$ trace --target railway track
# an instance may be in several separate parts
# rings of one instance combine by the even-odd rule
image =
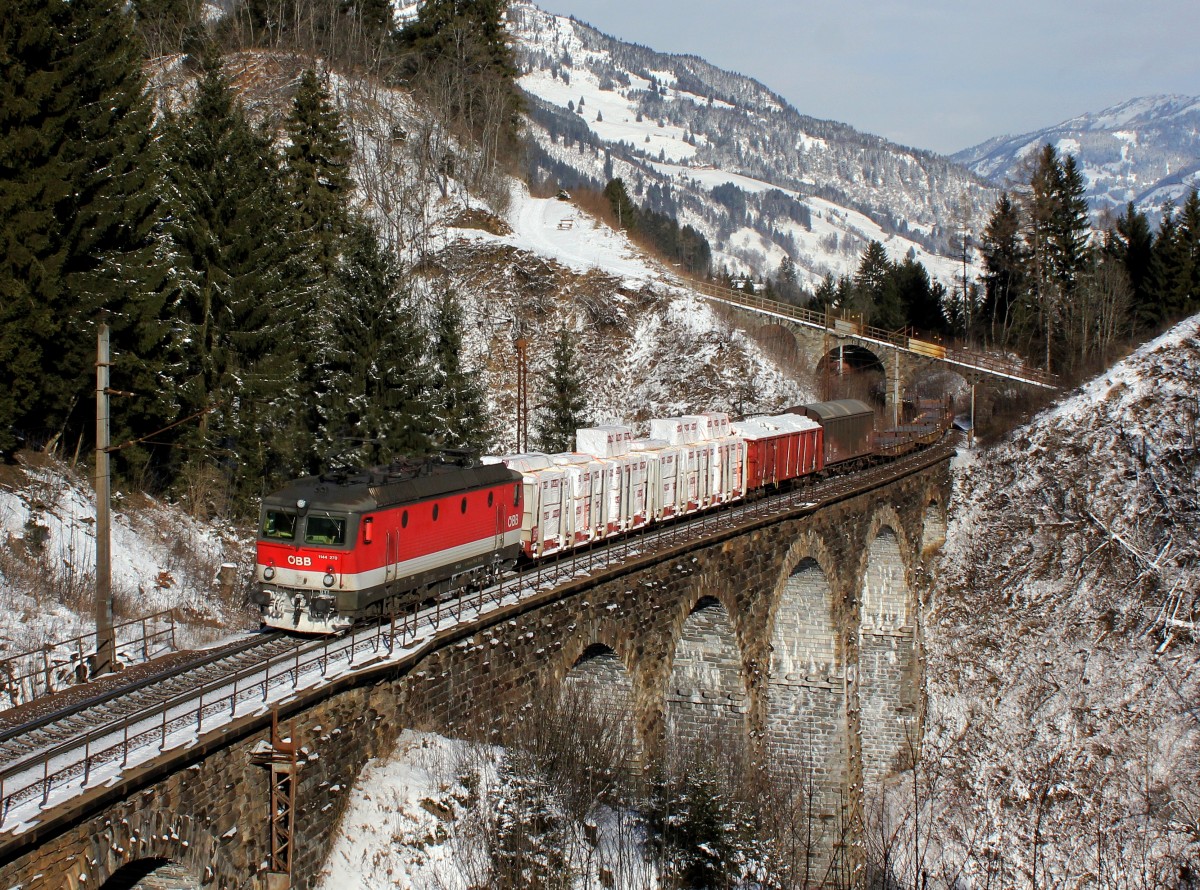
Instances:
[[[196,657],[150,674],[132,683],[111,688],[97,695],[78,700],[37,716],[0,732],[0,770],[34,750],[50,747],[103,723],[121,719],[169,701],[199,684],[210,683],[224,675],[229,675],[296,646],[297,641],[281,633],[258,634],[215,649],[196,652]]]
[[[860,472],[828,478],[787,491],[650,528],[591,549],[569,551],[554,560],[512,574],[486,590],[467,592],[407,614],[356,628],[342,637],[300,638],[278,633],[257,635],[138,681],[83,700],[0,732],[0,831],[11,830],[12,823],[31,819],[54,798],[64,798],[115,776],[136,759],[186,745],[232,718],[260,712],[341,672],[355,670],[412,649],[446,629],[577,580],[633,564],[644,555],[740,533],[746,527],[812,511],[910,474],[952,456],[953,447],[939,445]]]

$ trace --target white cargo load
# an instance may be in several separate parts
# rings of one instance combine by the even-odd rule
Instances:
[[[628,453],[633,439],[632,428],[614,425],[580,429],[576,430],[576,445],[579,452],[602,458],[620,457]]]
[[[686,415],[681,418],[682,421],[696,424],[698,438],[694,441],[718,439],[729,435],[730,431],[728,414],[719,412],[707,412],[699,415]]]
[[[713,503],[725,503],[739,499],[745,494],[745,472],[746,442],[739,437],[727,436],[714,440],[713,485]]]
[[[663,440],[672,445],[680,445],[696,443],[701,438],[698,420],[694,417],[675,417],[654,419],[650,420],[650,438]]]
[[[757,440],[770,438],[779,434],[779,430],[773,427],[762,424],[759,418],[754,418],[749,420],[734,422],[731,426],[735,435],[747,440]]]
[[[651,519],[657,521],[677,515],[682,511],[684,504],[680,501],[683,490],[682,468],[686,465],[686,452],[684,447],[671,445],[662,439],[644,439],[635,441],[632,445],[634,452],[645,456],[647,460],[647,488],[648,512]]]
[[[569,511],[567,474],[553,463],[550,457],[542,453],[532,452],[484,459],[493,463],[502,463],[523,475],[522,520],[522,546],[527,556],[534,557],[560,550],[569,543]]]
[[[590,455],[579,453],[563,453],[550,456],[552,460],[566,474],[568,481],[568,492],[571,502],[569,535],[576,547],[602,536],[604,463]]]
[[[796,414],[785,413],[783,414],[751,419],[757,423],[763,423],[781,431],[792,432],[804,432],[820,428],[820,424],[810,418]]]

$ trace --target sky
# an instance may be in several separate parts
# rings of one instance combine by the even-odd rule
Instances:
[[[694,54],[719,67],[753,77],[785,98],[802,114],[835,120],[908,146],[949,154],[997,136],[1022,134],[1138,97],[1171,93],[1200,97],[1200,55],[1194,44],[1200,29],[1200,3],[1195,0],[915,0],[905,3],[864,0],[836,3],[806,0],[535,0],[538,6],[553,13],[571,15],[612,36],[662,52]]]

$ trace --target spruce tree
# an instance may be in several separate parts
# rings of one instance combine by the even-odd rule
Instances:
[[[443,447],[485,451],[493,440],[493,430],[488,416],[483,384],[462,363],[462,314],[456,295],[447,287],[438,298],[434,320],[431,406],[435,420],[435,442]]]
[[[111,0],[28,2],[20,0],[0,8],[0,300],[0,362],[13,369],[14,387],[0,398],[0,452],[10,455],[19,430],[80,440],[89,433],[95,414],[89,403],[97,321],[103,313],[113,330],[114,385],[155,387],[148,359],[164,329],[155,322],[162,265],[157,262],[155,160],[151,114],[128,16]],[[121,436],[124,424],[145,415],[152,430],[156,421],[150,400],[131,415],[116,405],[114,435]]]
[[[1200,309],[1200,192],[1193,188],[1183,203],[1178,219],[1178,255],[1181,266],[1176,276],[1176,286],[1171,295],[1171,304],[1178,317],[1188,316]]]
[[[908,323],[922,332],[943,333],[948,330],[947,321],[942,303],[934,294],[927,271],[923,265],[910,255],[901,263],[893,266],[892,275],[901,305],[905,307]]]
[[[891,330],[903,327],[906,320],[905,308],[901,302],[893,275],[892,265],[881,242],[872,240],[864,251],[854,278],[856,308],[863,313],[871,325]]]
[[[309,395],[301,384],[299,351],[309,343],[314,289],[306,242],[297,236],[294,218],[269,139],[252,128],[215,60],[209,60],[192,107],[172,123],[167,142],[170,157],[172,232],[179,254],[171,307],[176,335],[174,390],[182,415],[205,411],[189,444],[194,458],[217,460],[243,506],[262,489],[298,472],[312,461],[312,435],[305,406]]]
[[[1026,267],[1028,255],[1021,237],[1022,222],[1019,211],[1007,192],[1001,192],[982,236],[981,252],[984,263],[984,291],[982,312],[989,331],[989,342],[1002,347],[1007,346],[1018,321],[1018,311],[1027,287]]]
[[[620,227],[630,231],[636,230],[639,226],[639,210],[633,203],[621,178],[616,178],[608,182],[603,192]]]
[[[543,404],[538,410],[536,425],[539,449],[547,453],[575,451],[576,430],[587,425],[587,406],[583,391],[583,379],[574,335],[564,328],[560,330],[554,341],[549,365],[544,376],[549,391],[543,393]]]
[[[304,70],[284,128],[289,141],[285,151],[284,169],[288,192],[295,207],[299,231],[307,234],[314,246],[314,258],[325,278],[332,274],[338,243],[347,226],[347,205],[354,186],[349,169],[351,149],[343,131],[341,118],[332,101],[326,85],[312,68]]]
[[[1055,177],[1053,236],[1056,270],[1063,293],[1069,296],[1076,288],[1079,278],[1090,266],[1091,258],[1089,252],[1090,226],[1086,196],[1086,186],[1074,156],[1068,154],[1062,159]]]
[[[1163,306],[1150,286],[1154,244],[1153,234],[1145,214],[1136,210],[1134,203],[1130,201],[1106,237],[1105,250],[1122,264],[1130,281],[1133,317],[1132,322],[1135,329],[1145,331],[1156,329],[1163,317]]]
[[[400,266],[367,223],[353,224],[334,282],[319,310],[324,331],[320,359],[321,379],[314,400],[318,406],[322,436],[320,454],[323,464],[381,464],[402,456],[419,456],[428,453],[433,433],[429,404],[424,332],[417,323],[411,296],[404,289]]]

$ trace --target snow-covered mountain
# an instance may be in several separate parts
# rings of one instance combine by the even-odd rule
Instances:
[[[569,188],[583,183],[600,189],[614,175],[623,178],[637,202],[696,228],[711,241],[715,266],[775,274],[786,252],[792,256],[805,283],[813,284],[826,273],[851,273],[869,239],[882,241],[896,261],[910,252],[947,285],[957,272],[948,243],[964,224],[977,231],[994,201],[994,192],[978,179],[941,156],[896,145],[835,122],[806,117],[757,81],[713,66],[694,56],[669,55],[611,38],[576,20],[547,13],[525,0],[515,0],[508,12],[532,121],[531,171],[537,182]]]
[[[1151,217],[1157,218],[1164,200],[1173,199],[1177,204],[1191,189],[1200,186],[1200,96],[1167,95],[1138,98],[1098,112],[1085,114],[1046,128],[1017,136],[1000,136],[953,155],[952,159],[1000,186],[1009,180],[1028,181],[1025,165],[1046,142],[1055,146],[1061,153],[1073,154],[1080,163],[1093,210],[1122,209],[1130,200]]]

